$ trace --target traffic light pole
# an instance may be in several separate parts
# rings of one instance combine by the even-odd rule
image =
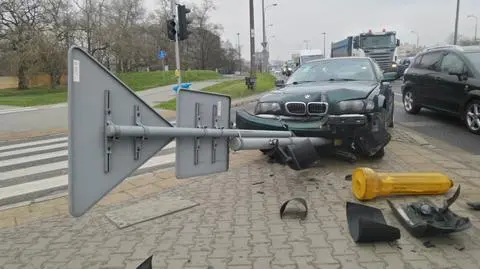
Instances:
[[[176,72],[177,78],[178,90],[182,89],[181,88],[181,71],[180,60],[179,41],[179,19],[178,8],[175,4],[175,12],[174,10],[176,25],[175,44],[176,64]]]

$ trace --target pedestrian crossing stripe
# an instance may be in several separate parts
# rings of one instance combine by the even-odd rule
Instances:
[[[10,206],[10,205],[43,198],[48,196],[62,194],[67,196],[68,182],[68,174],[67,176],[68,163],[67,136],[51,138],[51,137],[30,141],[17,143],[12,143],[0,145],[0,206]],[[175,163],[175,154],[173,150],[176,146],[175,142],[171,142],[164,149],[164,150],[149,160],[137,170],[136,175],[148,172],[154,170],[170,169],[174,167]]]

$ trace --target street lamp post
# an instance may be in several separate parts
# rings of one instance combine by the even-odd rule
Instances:
[[[478,21],[478,17],[474,15],[468,15],[467,18],[474,18],[475,20],[475,27],[474,40],[476,43],[477,39],[477,29]]]
[[[255,57],[255,36],[254,9],[254,0],[250,0],[249,2],[249,6],[250,26],[250,34],[249,32],[250,38],[250,81],[254,80],[256,78]],[[254,86],[251,86],[252,89],[254,89]]]
[[[272,40],[272,39],[276,38],[276,35],[272,35],[268,37],[268,40]],[[267,48],[270,53],[270,43],[268,43]]]
[[[457,0],[456,14],[455,23],[454,40],[453,42],[455,46],[457,43],[458,29],[459,13],[460,4],[460,0]]]
[[[324,58],[326,58],[326,32],[324,32],[322,33],[323,37],[323,50]]]
[[[419,36],[418,32],[412,30],[411,33],[415,34],[416,36],[416,49],[418,49],[419,45]]]
[[[262,0],[262,8],[263,34],[263,41],[261,45],[262,45],[263,49],[262,53],[263,57],[262,66],[264,71],[267,71],[269,58],[268,55],[267,47],[268,43],[267,44],[266,28],[265,17],[266,9],[269,9],[267,8],[277,6],[277,3],[272,4],[268,6],[265,6],[265,0]]]
[[[308,47],[309,43],[309,40],[304,40],[305,46],[307,51],[309,49],[309,45]]]
[[[238,55],[239,69],[240,74],[242,70],[242,68],[241,54],[240,43],[240,33],[237,33],[237,45]]]

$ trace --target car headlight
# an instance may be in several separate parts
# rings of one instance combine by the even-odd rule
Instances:
[[[278,112],[281,110],[281,107],[279,103],[273,102],[260,102],[262,103],[257,103],[255,110],[255,114],[270,114]]]
[[[373,100],[356,100],[342,101],[337,104],[340,110],[340,112],[345,113],[360,113],[369,112],[373,111],[375,107],[375,102],[374,104]]]
[[[397,66],[397,64],[392,64],[392,68],[396,68]]]

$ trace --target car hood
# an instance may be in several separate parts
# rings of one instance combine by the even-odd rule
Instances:
[[[326,101],[330,103],[334,103],[339,101],[355,99],[364,99],[380,84],[374,81],[361,81],[335,82],[326,81],[324,82],[320,82],[304,83],[296,85],[288,85],[283,88],[275,90],[261,97],[259,102],[285,102],[300,101],[304,102],[306,101],[310,102],[315,101]]]

